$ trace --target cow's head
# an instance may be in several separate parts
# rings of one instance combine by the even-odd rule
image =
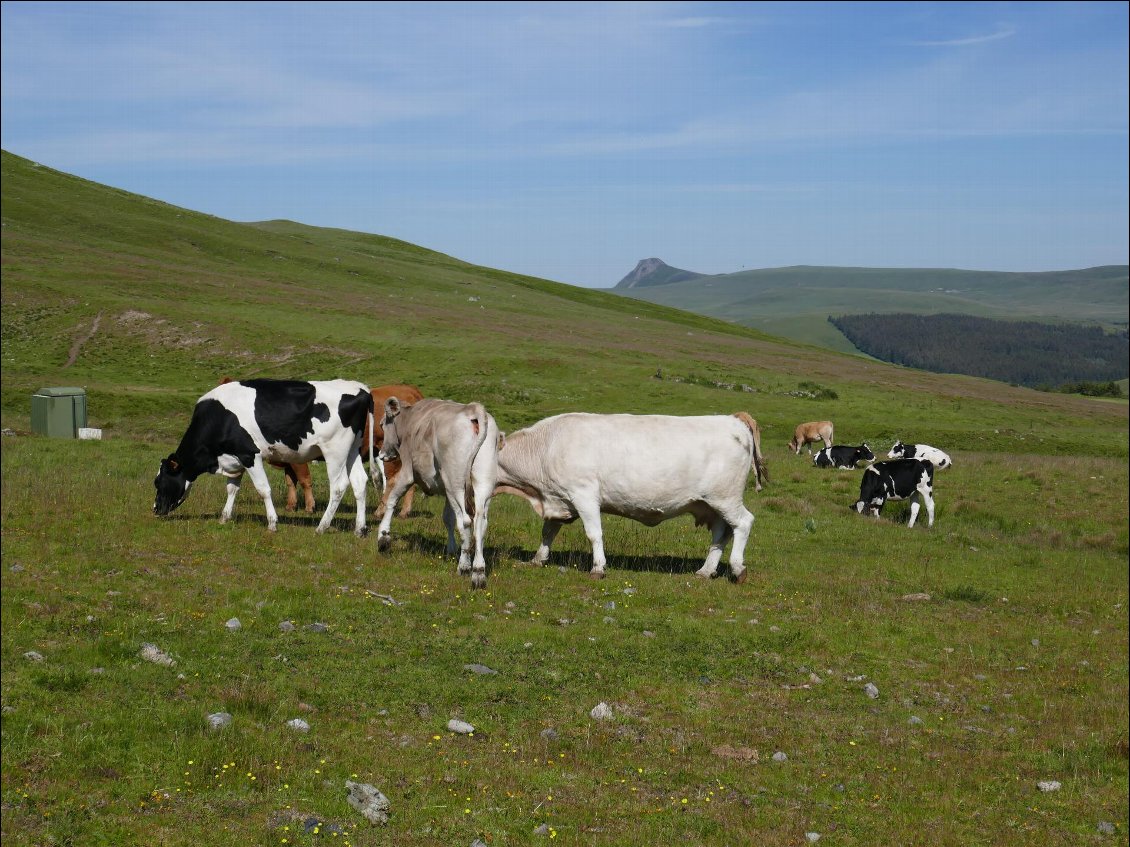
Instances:
[[[892,459],[903,458],[905,453],[906,447],[901,441],[896,441],[888,454],[887,458]]]
[[[159,472],[154,481],[156,493],[153,509],[154,514],[160,516],[167,515],[181,505],[186,497],[191,484],[175,453],[169,456],[161,462]]]
[[[391,397],[386,401],[382,423],[384,433],[383,442],[378,457],[381,461],[390,461],[398,458],[401,439],[398,431],[397,420],[402,411],[402,405],[396,397]]]
[[[868,462],[873,462],[876,460],[876,456],[870,447],[864,442],[857,451],[857,461]]]

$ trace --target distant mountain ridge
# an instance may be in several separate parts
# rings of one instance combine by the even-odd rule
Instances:
[[[1112,265],[1072,270],[1037,272],[982,271],[947,268],[876,268],[796,265],[704,275],[673,269],[657,258],[641,261],[635,270],[610,291],[616,294],[711,316],[795,340],[845,352],[861,352],[828,321],[829,316],[871,313],[960,314],[1004,320],[1032,320],[1051,323],[1068,322],[1100,326],[1109,331],[1126,330],[1128,317],[1130,265]]]
[[[617,283],[615,289],[628,289],[682,282],[700,278],[703,274],[671,267],[661,260],[655,257],[640,260],[634,269]]]

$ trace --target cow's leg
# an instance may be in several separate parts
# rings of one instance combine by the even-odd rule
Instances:
[[[910,507],[910,517],[908,523],[908,528],[912,528],[915,524],[920,507],[919,498],[919,494],[917,493],[912,497]]]
[[[543,521],[540,547],[539,546],[532,559],[532,564],[544,565],[549,559],[551,545],[565,522],[555,520],[547,519]]]
[[[239,492],[243,474],[237,476],[229,477],[226,484],[227,498],[220,517],[221,524],[231,520],[233,513],[235,500]]]
[[[270,481],[267,475],[261,456],[256,456],[252,467],[248,468],[247,473],[260,496],[263,500],[267,516],[268,530],[274,532],[277,528],[277,514],[273,502]]]
[[[733,533],[731,527],[724,518],[716,513],[710,524],[712,535],[712,541],[704,565],[696,572],[699,577],[710,578],[716,575],[718,566],[725,545]]]
[[[458,548],[458,564],[457,569],[459,573],[465,575],[469,573],[471,569],[469,552],[470,546],[469,530],[465,528],[450,499],[445,499],[442,515],[444,524],[448,535],[445,555],[456,556]],[[455,532],[457,524],[462,542],[457,549],[455,539]]]
[[[927,511],[928,519],[928,527],[932,527],[934,520],[934,501],[932,496],[929,492],[925,492],[923,495]]]
[[[397,476],[395,482],[386,490],[387,502],[378,530],[378,550],[387,551],[391,546],[390,525],[397,502],[404,493],[413,483],[414,479],[410,468],[405,466]]]
[[[602,528],[599,507],[599,499],[595,495],[590,498],[578,498],[576,505],[576,510],[583,524],[587,536],[592,547],[593,561],[590,576],[594,579],[600,579],[604,577],[606,563],[603,545]]]
[[[298,484],[302,487],[304,495],[304,511],[309,514],[313,514],[315,510],[315,500],[312,489],[312,479],[309,464],[304,463],[290,466],[293,470]]]
[[[754,524],[754,516],[742,505],[735,518],[731,518],[737,522],[731,524],[733,536],[733,541],[729,561],[732,579],[737,583],[744,583],[746,576],[746,570],[744,564],[744,551]]]
[[[480,454],[482,458],[478,457],[472,466],[471,484],[474,510],[472,525],[474,545],[474,556],[472,564],[472,589],[486,588],[486,568],[484,547],[487,530],[490,503],[497,480],[497,459],[493,456],[484,456]]]
[[[338,514],[338,508],[341,504],[341,498],[345,496],[350,480],[350,469],[348,462],[342,462],[338,459],[331,461],[327,455],[325,459],[325,470],[330,479],[330,500],[322,514],[322,518],[318,525],[318,533],[320,534],[328,530],[333,522],[333,516]]]
[[[283,464],[281,467],[283,471],[286,484],[286,496],[285,509],[288,511],[294,511],[297,507],[297,491],[298,477],[294,466],[290,464]]]
[[[366,531],[366,502],[369,479],[366,469],[359,453],[351,453],[348,478],[354,494],[356,505],[356,513],[354,534],[358,537],[363,537]]]

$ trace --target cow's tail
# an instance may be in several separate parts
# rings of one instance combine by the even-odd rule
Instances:
[[[379,470],[374,452],[375,418],[375,401],[370,391],[368,395],[367,417],[369,472],[370,479],[373,485],[375,490],[380,490],[380,486],[377,481],[379,474]]]
[[[470,454],[464,478],[464,504],[468,515],[473,517],[476,512],[472,479],[472,470],[476,459],[489,434],[491,420],[483,404],[475,402],[467,405],[466,414],[472,426],[476,439],[473,449]]]
[[[760,443],[760,430],[757,421],[745,412],[737,412],[732,415],[745,424],[750,431],[752,436],[753,451],[751,469],[754,473],[756,490],[761,491],[764,483],[769,483],[769,477],[767,467]]]

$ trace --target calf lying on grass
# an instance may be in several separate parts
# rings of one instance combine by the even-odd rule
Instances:
[[[866,443],[858,447],[840,446],[825,447],[813,457],[813,462],[816,467],[832,467],[845,470],[853,470],[861,463],[870,463],[875,461],[876,456]]]

